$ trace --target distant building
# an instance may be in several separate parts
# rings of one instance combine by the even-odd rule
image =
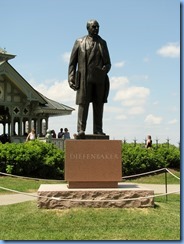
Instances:
[[[48,123],[49,117],[61,116],[66,115],[70,115],[74,109],[66,105],[59,103],[48,98],[43,95],[34,89],[9,63],[8,60],[15,58],[16,55],[9,54],[4,50],[0,48],[0,125],[3,129],[3,134],[7,134],[11,140],[17,142],[21,142],[25,140],[25,135],[32,129],[30,128],[35,128],[37,134],[41,136],[45,135],[48,128]]]

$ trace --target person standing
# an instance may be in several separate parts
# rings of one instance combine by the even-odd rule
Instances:
[[[147,138],[146,144],[146,148],[151,148],[152,146],[152,142],[151,135],[148,135]]]
[[[67,128],[64,129],[63,139],[65,140],[66,139],[70,139],[70,133],[69,133]]]
[[[52,138],[56,138],[56,135],[55,130],[51,130],[51,132]]]
[[[79,136],[85,134],[87,119],[88,115],[89,105],[92,101],[93,107],[93,134],[97,134],[106,135],[103,131],[103,113],[104,105],[107,101],[108,96],[109,92],[109,79],[107,74],[110,70],[111,64],[108,48],[105,40],[104,40],[98,35],[99,31],[99,23],[95,20],[88,20],[87,25],[88,35],[85,36],[76,40],[72,50],[69,64],[68,73],[68,79],[69,85],[72,89],[76,91],[76,104],[80,106],[78,106],[78,114],[77,131]]]
[[[51,143],[52,137],[51,130],[47,129],[45,137],[47,143]]]
[[[58,138],[62,138],[64,133],[63,130],[63,128],[60,128],[60,132],[58,134]]]
[[[37,139],[36,138],[36,135],[35,130],[33,127],[30,133],[29,133],[26,139],[26,141],[33,140]]]

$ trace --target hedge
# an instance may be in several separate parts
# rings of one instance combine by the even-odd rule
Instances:
[[[37,140],[24,143],[12,143],[0,144],[0,171],[16,175],[52,179],[64,179],[64,152],[51,143],[46,143]],[[145,148],[142,144],[126,143],[122,145],[122,171],[123,176],[142,173],[162,168],[171,168],[180,169],[180,150],[173,145],[163,144],[159,144],[159,146],[154,145],[149,149]]]
[[[125,143],[126,144],[122,144],[122,154],[123,174],[124,176],[152,171],[153,170],[164,168],[172,168],[179,169],[180,167],[180,149],[173,145],[168,145],[167,143],[161,144],[158,146],[154,144],[152,147],[147,149],[143,144],[136,144],[136,147],[132,142],[131,144]]]
[[[30,141],[23,143],[12,143],[0,144],[0,171],[8,173],[17,175],[34,177],[43,178],[51,178],[64,179],[64,152],[59,149],[54,145],[50,143],[46,143],[36,140],[34,141]]]

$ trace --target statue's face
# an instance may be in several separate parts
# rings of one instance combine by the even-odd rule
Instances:
[[[98,35],[99,31],[99,26],[98,22],[94,21],[95,22],[91,22],[88,28],[88,31],[89,35],[94,36],[94,35]]]

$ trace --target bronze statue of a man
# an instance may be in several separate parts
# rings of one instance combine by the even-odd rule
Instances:
[[[71,88],[77,91],[76,98],[76,104],[79,105],[78,110],[78,120],[77,127],[78,135],[85,134],[89,105],[91,101],[93,105],[93,134],[97,134],[106,135],[103,131],[103,113],[104,103],[106,103],[109,91],[109,79],[107,74],[111,67],[111,63],[109,53],[106,42],[98,35],[99,31],[99,23],[95,20],[89,20],[87,24],[88,35],[85,36],[76,40],[72,51],[69,64],[68,77],[68,81]]]

